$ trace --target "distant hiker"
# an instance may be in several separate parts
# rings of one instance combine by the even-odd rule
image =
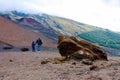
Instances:
[[[40,51],[41,49],[42,41],[39,37],[36,41],[37,47],[37,51]]]
[[[32,41],[32,52],[35,52],[35,43],[36,42]]]

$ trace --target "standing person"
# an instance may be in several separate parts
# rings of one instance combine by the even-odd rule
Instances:
[[[36,41],[37,47],[37,51],[40,51],[41,49],[42,41],[39,37]]]
[[[32,41],[32,46],[31,44],[32,48],[32,52],[35,52],[35,43],[36,42]]]

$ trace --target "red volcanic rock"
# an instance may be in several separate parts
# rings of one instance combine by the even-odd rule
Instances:
[[[22,20],[25,25],[37,27],[42,28],[43,26],[43,25],[31,18],[23,18],[23,20]]]
[[[0,35],[1,33],[0,37],[1,41],[9,43],[15,46],[28,46],[32,45],[29,43],[33,42],[31,41],[37,37],[33,34],[31,33],[33,32],[24,29],[19,25],[16,24],[1,17],[0,18]]]
[[[61,55],[62,56],[64,56],[68,58],[72,58],[70,57],[77,59],[83,59],[98,60],[107,60],[107,53],[104,52],[106,51],[104,51],[99,47],[90,43],[86,41],[80,40],[81,41],[78,40],[74,37],[65,38],[65,36],[61,35],[59,36],[58,37],[58,44],[57,48],[58,48]]]
[[[33,31],[28,30],[21,27],[22,26],[18,24],[8,20],[2,17],[0,17],[0,41],[10,44],[14,46],[23,47],[24,46],[28,47],[31,46],[31,42],[34,40],[35,41],[38,37],[40,35],[43,42],[43,45],[41,46],[48,47],[55,47],[55,44],[53,44],[52,40],[49,39],[42,34],[36,33]]]

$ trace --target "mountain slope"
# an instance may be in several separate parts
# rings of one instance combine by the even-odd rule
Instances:
[[[99,45],[102,46],[110,48],[119,49],[120,51],[119,45],[120,47],[119,43],[120,38],[120,34],[118,34],[114,32],[104,29],[98,27],[85,24],[81,23],[68,19],[58,17],[45,14],[27,14],[15,11],[11,11],[7,12],[1,12],[0,15],[1,16],[6,18],[20,25],[24,28],[28,29],[34,32],[42,34],[49,39],[53,40],[53,41],[57,42],[57,37],[59,34],[63,34],[67,36],[74,36],[79,37],[83,39],[87,40],[91,42]]]
[[[63,34],[68,36],[75,35],[77,33],[78,33],[89,31],[94,30],[99,27],[93,27],[95,26],[88,25],[81,23],[71,20],[67,19],[54,16],[52,16],[45,14],[38,15],[34,14],[25,14],[20,12],[14,11],[10,11],[12,12],[6,12],[0,13],[0,15],[4,17],[20,24],[28,27],[28,25],[30,29],[34,29],[43,33],[48,37],[56,40],[58,38],[56,38],[58,34]]]
[[[31,42],[34,40],[35,40],[40,36],[42,39],[44,43],[43,46],[45,47],[49,47],[47,46],[51,47],[55,47],[54,43],[52,41],[45,37],[41,34],[37,34],[32,31],[28,30],[27,30],[23,28],[19,25],[6,19],[2,17],[0,17],[0,41],[5,43],[8,44],[9,44],[16,47],[30,47],[31,46]],[[49,41],[46,41],[47,40]]]
[[[31,40],[35,38],[34,36],[36,35],[32,34],[30,33],[32,32],[23,29],[18,25],[1,17],[0,18],[0,35],[1,33],[0,38],[1,39],[3,40],[0,40],[11,44],[15,46],[24,46],[22,45],[26,46],[30,46],[30,44],[28,44],[32,41]]]
[[[96,31],[87,32],[79,34],[78,36],[91,42],[102,46],[111,48],[118,49],[120,50],[120,35],[116,33],[114,33],[108,30],[94,30]]]

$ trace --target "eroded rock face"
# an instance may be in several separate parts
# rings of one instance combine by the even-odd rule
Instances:
[[[59,35],[61,36],[58,36],[58,44],[57,48],[59,49],[59,54],[60,52],[61,56],[64,56],[68,58],[80,59],[84,59],[97,60],[108,60],[107,57],[107,53],[101,48],[86,41],[82,40],[78,40],[74,37],[71,37],[67,38],[63,35]]]

